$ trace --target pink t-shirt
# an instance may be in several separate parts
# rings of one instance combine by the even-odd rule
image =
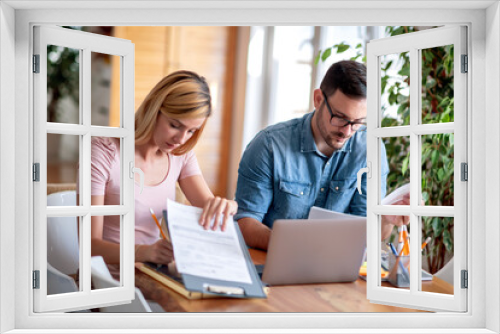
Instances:
[[[160,237],[159,230],[151,216],[149,208],[153,209],[158,219],[162,218],[162,213],[166,208],[166,199],[175,200],[176,182],[185,178],[196,175],[202,175],[195,154],[191,151],[179,157],[168,153],[169,161],[169,170],[165,178],[160,184],[153,186],[144,186],[143,193],[140,195],[140,185],[135,182],[135,244],[152,244]],[[120,197],[120,150],[114,139],[103,137],[93,137],[91,148],[91,195],[105,195],[105,205],[118,205]],[[118,244],[120,240],[120,216],[104,216],[103,239]]]

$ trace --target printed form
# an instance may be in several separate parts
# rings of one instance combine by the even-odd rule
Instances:
[[[241,249],[235,227],[231,220],[223,233],[220,229],[213,231],[204,229],[198,222],[202,212],[201,208],[183,205],[167,199],[168,227],[172,242],[177,269],[180,273],[233,282],[252,283],[244,255]]]

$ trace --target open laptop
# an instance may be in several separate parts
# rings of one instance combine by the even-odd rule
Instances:
[[[262,277],[263,282],[270,285],[279,285],[313,283],[348,282],[356,280],[362,263],[366,244],[366,217],[351,217],[330,219],[286,220],[276,220],[274,223]]]

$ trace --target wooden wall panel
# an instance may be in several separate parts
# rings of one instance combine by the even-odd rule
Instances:
[[[210,86],[213,102],[214,111],[200,140],[194,149],[204,176],[211,190],[217,195],[226,196],[227,180],[227,174],[231,117],[233,71],[236,40],[236,27],[115,27],[114,36],[130,40],[135,44],[135,108],[139,106],[149,91],[162,77],[175,70],[184,69],[194,71],[205,77]],[[115,87],[117,81],[113,79],[112,94],[112,114],[117,112],[116,102],[119,98],[119,87]],[[119,67],[115,66],[113,70],[114,76],[118,73]]]

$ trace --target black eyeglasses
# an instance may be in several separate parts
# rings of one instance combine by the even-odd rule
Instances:
[[[367,128],[366,123],[357,121],[353,122],[340,116],[334,114],[328,102],[326,94],[322,91],[325,101],[325,103],[329,112],[331,116],[330,124],[333,126],[340,127],[344,127],[350,125],[351,125],[351,130],[354,131],[360,131],[358,132],[366,131]]]

